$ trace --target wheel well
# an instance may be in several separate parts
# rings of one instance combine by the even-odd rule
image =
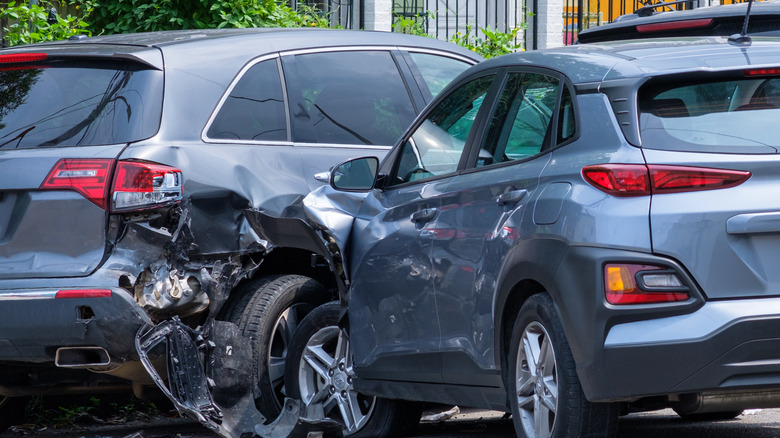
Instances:
[[[508,359],[507,354],[516,318],[523,304],[532,296],[541,293],[546,293],[545,288],[539,283],[531,279],[527,279],[521,281],[512,287],[504,306],[504,310],[501,315],[500,349],[499,351],[502,370],[506,370],[508,366]]]
[[[289,275],[294,274],[306,276],[316,280],[332,293],[334,297],[338,296],[336,281],[333,273],[324,261],[314,263],[317,259],[315,254],[306,250],[291,248],[278,248],[261,257],[262,261],[259,268],[250,277],[240,282],[233,290],[219,313],[223,317],[235,304],[239,302],[247,289],[246,285],[261,278],[273,275]]]

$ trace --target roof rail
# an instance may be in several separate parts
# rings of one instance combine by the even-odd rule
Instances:
[[[691,0],[676,0],[672,1],[664,2],[659,3],[646,5],[641,8],[635,10],[633,13],[641,17],[652,16],[655,12],[656,8],[668,7],[672,5],[686,3],[691,3]]]

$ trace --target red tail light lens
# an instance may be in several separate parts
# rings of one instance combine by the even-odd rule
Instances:
[[[169,205],[180,201],[182,196],[182,174],[179,169],[154,163],[121,161],[117,164],[114,174],[112,211],[118,212],[147,209]],[[115,159],[62,159],[57,162],[40,187],[41,190],[71,190],[76,191],[101,208],[106,210],[111,177]]]
[[[649,171],[645,165],[613,164],[586,166],[582,171],[583,176],[588,183],[601,190],[611,195],[620,197],[635,196],[645,196],[651,194]]]
[[[62,159],[57,162],[40,187],[41,190],[73,190],[79,193],[104,210],[106,206],[108,184],[114,161],[113,159]]]
[[[0,55],[0,64],[13,63],[36,62],[42,61],[47,59],[47,55],[44,53],[21,53],[17,54],[10,54]]]
[[[584,179],[593,186],[611,195],[620,197],[637,196],[646,196],[652,194],[658,194],[720,189],[738,186],[750,178],[751,173],[746,171],[704,168],[681,166],[661,165],[610,164],[586,166],[582,172]]]
[[[182,199],[182,173],[179,169],[163,165],[143,162],[118,162],[113,190],[113,211],[123,211],[153,208],[172,204]]]
[[[711,18],[701,19],[687,20],[671,22],[640,25],[636,26],[637,33],[650,33],[668,31],[672,31],[692,29],[697,29],[709,27],[711,26],[714,20]]]
[[[766,76],[774,76],[780,74],[780,68],[758,68],[756,69],[749,69],[744,71],[744,75],[747,77]]]
[[[604,277],[605,297],[608,303],[615,305],[647,304],[686,301],[690,298],[687,289],[674,271],[656,266],[629,264],[607,264],[604,269]]]

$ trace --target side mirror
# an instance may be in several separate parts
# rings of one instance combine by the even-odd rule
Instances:
[[[336,166],[330,171],[330,185],[335,189],[345,191],[367,191],[373,188],[375,182],[379,164],[379,160],[375,157],[363,157],[350,160]]]

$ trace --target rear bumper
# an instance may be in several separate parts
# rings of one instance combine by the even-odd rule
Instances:
[[[62,347],[100,347],[106,351],[112,364],[138,359],[134,342],[135,335],[142,325],[152,325],[152,321],[127,291],[120,288],[102,288],[111,291],[110,296],[94,298],[56,298],[56,292],[63,289],[26,289],[0,290],[0,361],[35,363],[54,363],[57,350]]]
[[[780,387],[780,298],[749,300],[709,302],[692,314],[621,324],[611,327],[606,338],[601,360],[594,362],[591,372],[596,390],[591,396],[595,401],[646,395],[725,391],[749,388],[756,389]],[[597,378],[595,371],[602,370]]]
[[[556,274],[556,287],[552,294],[560,311],[565,332],[577,365],[577,371],[586,397],[592,402],[632,401],[643,397],[704,392],[716,393],[741,389],[755,389],[780,388],[780,297],[732,300],[707,301],[682,266],[671,260],[645,253],[593,247],[570,247]],[[691,299],[678,303],[613,306],[604,300],[603,265],[611,262],[619,262],[662,265],[674,269],[689,288]]]

